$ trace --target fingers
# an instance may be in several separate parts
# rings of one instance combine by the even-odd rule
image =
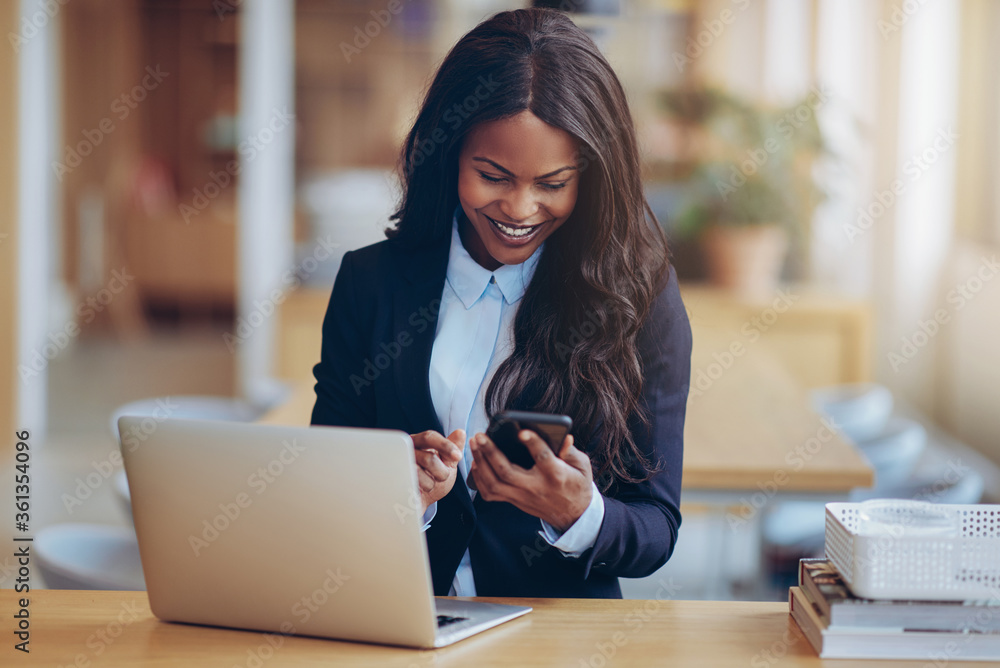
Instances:
[[[527,448],[532,455],[537,465],[547,469],[551,468],[557,459],[550,446],[536,433],[530,430],[523,429],[518,432],[518,438]]]
[[[496,447],[488,436],[480,433],[469,443],[474,457],[478,456],[489,464],[491,470],[497,479],[508,484],[523,484],[524,469],[512,464],[502,452]]]
[[[587,454],[576,448],[572,441],[568,444],[565,444],[560,454],[560,458],[570,466],[584,474],[588,479],[593,480],[593,473],[592,464]]]
[[[436,450],[442,461],[452,461],[456,463],[461,460],[462,454],[462,450],[460,446],[456,445],[456,439],[445,438],[442,434],[433,430],[428,430],[411,436],[416,450]],[[464,431],[460,430],[455,430],[451,436],[454,437],[458,434],[462,434],[461,439],[464,442]]]
[[[472,490],[479,491],[476,481],[476,474],[477,468],[476,463],[477,462],[473,461],[470,466],[469,472],[466,480],[466,484],[468,488]]]
[[[448,465],[441,461],[436,451],[432,450],[415,450],[415,457],[419,468],[438,482],[444,482],[456,471],[456,464]]]
[[[486,501],[500,501],[510,499],[507,493],[512,487],[500,480],[489,461],[479,452],[478,459],[471,465],[469,478],[474,480],[475,488]]]
[[[444,454],[444,459],[456,463],[461,460],[464,452],[466,437],[466,431],[461,429],[455,429],[446,439],[454,444],[455,448]]]
[[[425,493],[428,493],[434,489],[436,482],[427,472],[420,468],[417,469],[418,485],[421,491]]]
[[[558,451],[558,455],[560,458],[564,458],[564,454],[568,451],[569,448],[575,444],[575,437],[571,434],[567,434],[562,443]]]

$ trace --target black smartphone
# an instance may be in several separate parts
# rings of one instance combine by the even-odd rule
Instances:
[[[535,465],[533,456],[518,436],[519,430],[526,429],[536,432],[547,443],[554,453],[558,453],[565,438],[572,428],[572,420],[569,416],[543,413],[518,411],[504,411],[492,417],[486,433],[496,446],[513,463],[527,470]]]

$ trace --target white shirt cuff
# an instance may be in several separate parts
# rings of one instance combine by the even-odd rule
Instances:
[[[436,515],[437,505],[437,501],[428,506],[428,507],[423,516],[423,526],[421,530],[422,532],[426,531],[429,527],[431,522]]]
[[[576,558],[580,556],[594,545],[604,518],[605,507],[603,498],[596,485],[592,481],[592,496],[590,504],[580,517],[565,533],[561,534],[545,521],[541,520],[542,530],[538,533],[544,540],[561,551],[567,556]]]

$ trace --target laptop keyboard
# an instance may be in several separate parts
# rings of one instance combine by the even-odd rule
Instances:
[[[469,618],[463,617],[455,617],[444,615],[437,615],[437,624],[439,628],[458,622],[467,620]]]

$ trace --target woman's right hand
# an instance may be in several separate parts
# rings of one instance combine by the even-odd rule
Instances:
[[[448,494],[455,483],[458,463],[462,460],[465,443],[465,430],[457,429],[446,438],[438,432],[431,430],[411,435],[414,446],[422,508],[421,513],[425,513],[428,507]]]

